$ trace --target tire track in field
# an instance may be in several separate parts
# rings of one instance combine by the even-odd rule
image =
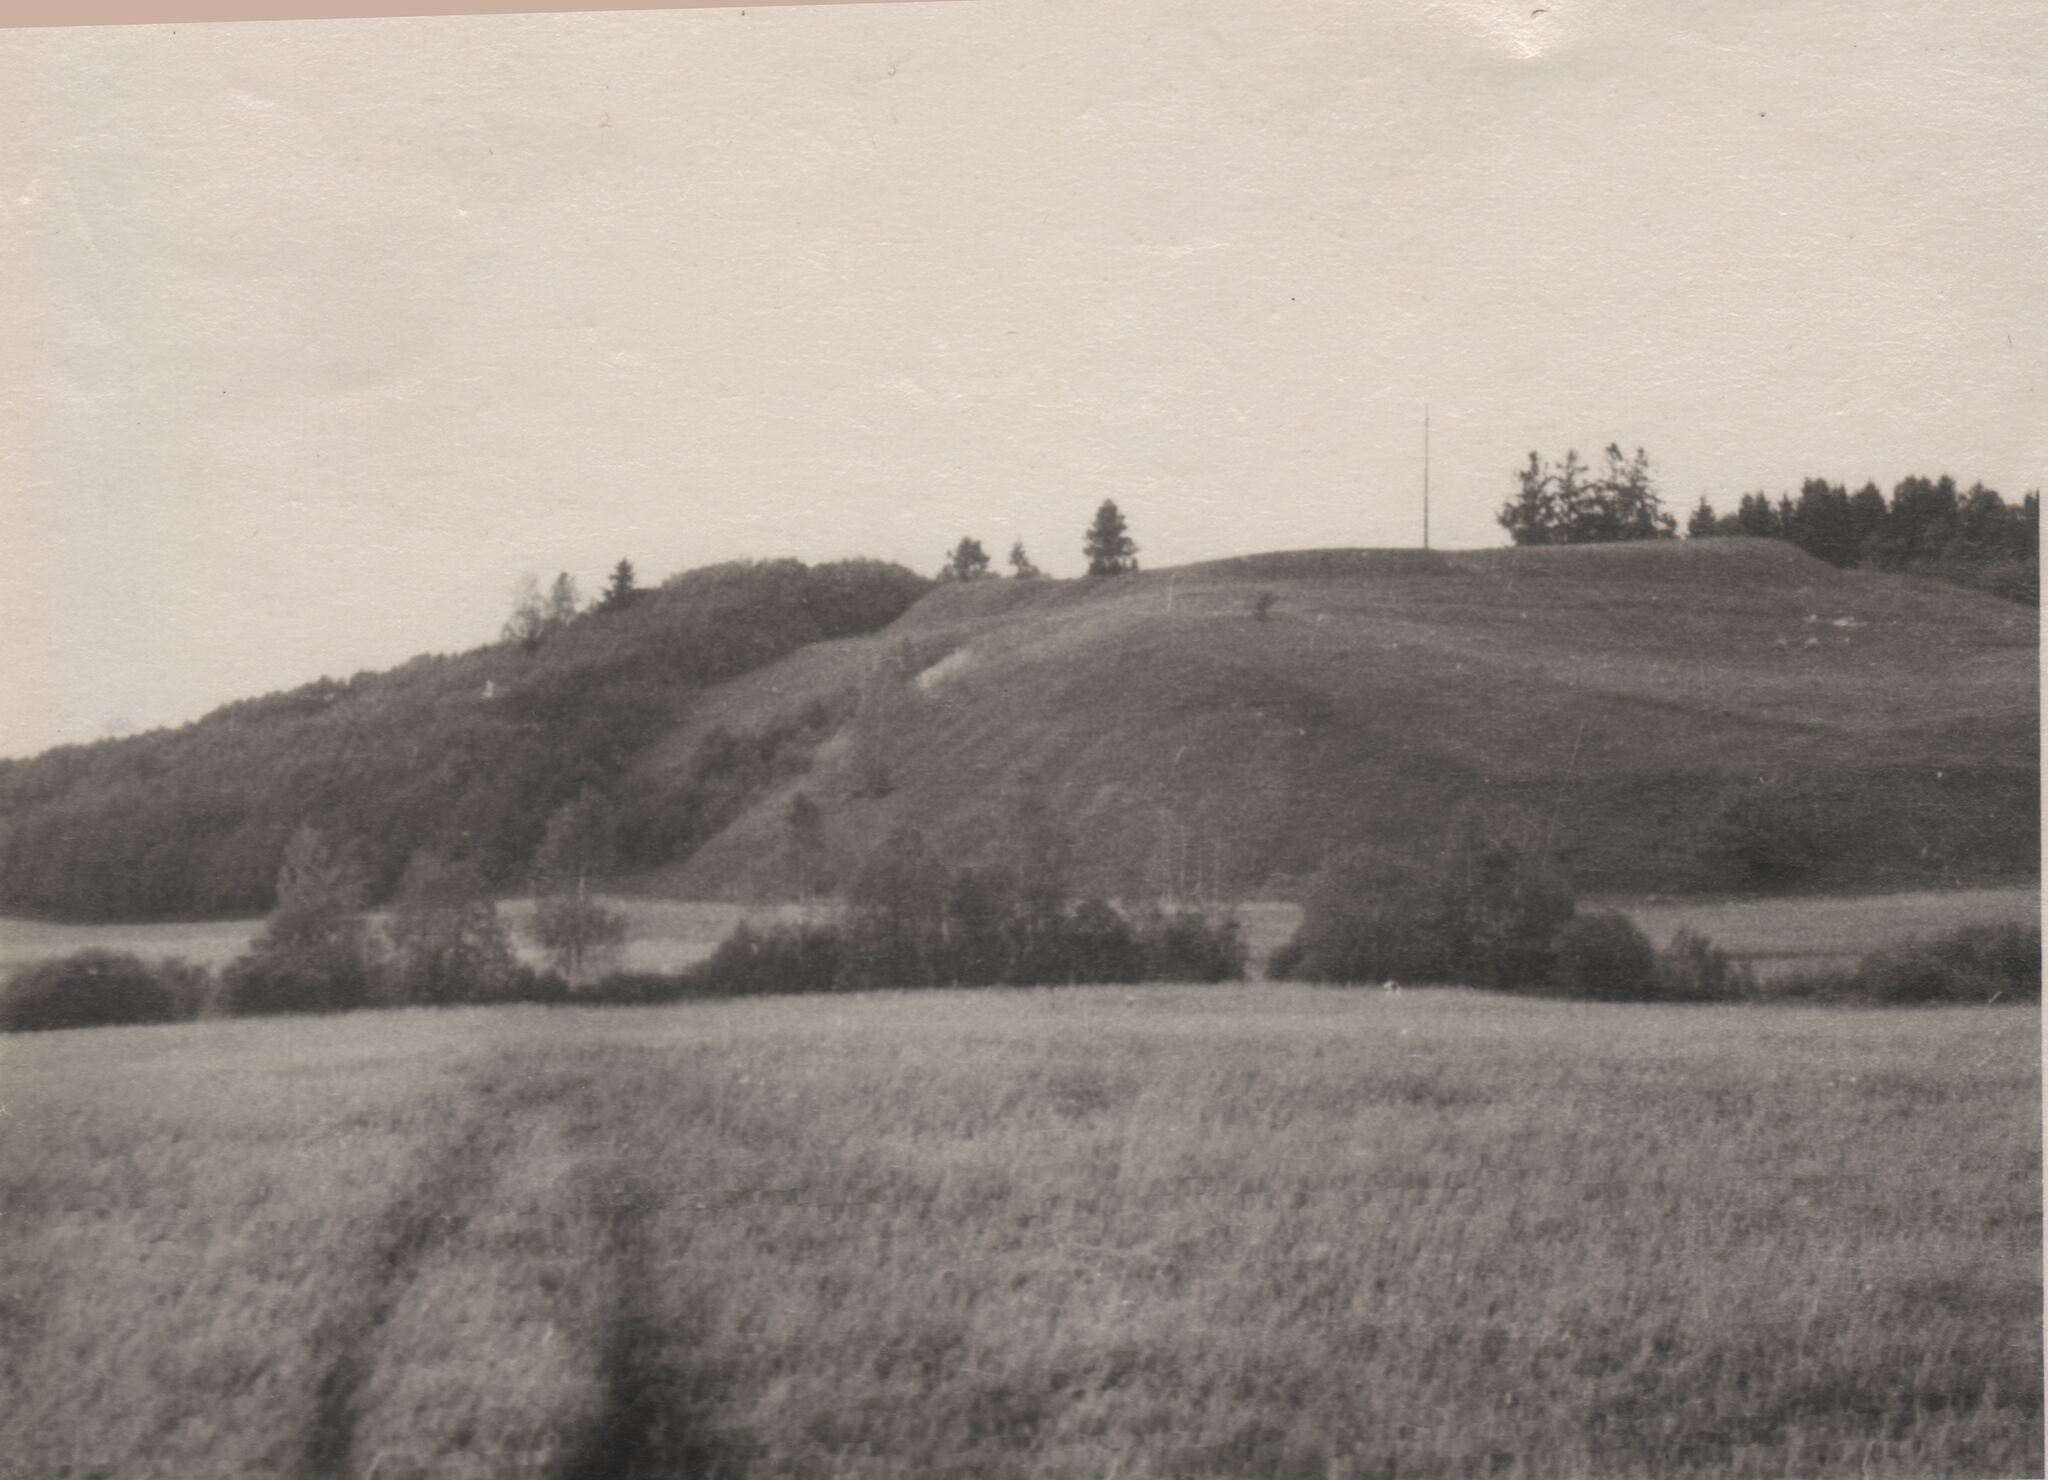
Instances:
[[[710,1374],[687,1363],[691,1331],[700,1323],[689,1291],[670,1288],[661,1280],[664,1267],[672,1274],[677,1262],[658,1258],[655,1216],[660,1207],[651,1183],[637,1171],[637,1158],[659,1154],[653,1147],[614,1145],[608,1158],[588,1169],[592,1200],[602,1213],[611,1298],[603,1339],[604,1406],[583,1443],[560,1472],[560,1480],[726,1480],[749,1471],[745,1449],[705,1425]]]
[[[665,1150],[615,1122],[619,1108],[583,1074],[559,1070],[537,1075],[525,1064],[495,1076],[480,1071],[462,1082],[452,1127],[417,1162],[402,1191],[379,1215],[363,1262],[364,1296],[322,1319],[311,1340],[321,1368],[295,1469],[310,1480],[357,1476],[365,1458],[358,1443],[365,1393],[377,1372],[385,1332],[428,1264],[465,1238],[507,1172],[506,1159],[537,1118],[553,1119],[578,1149],[572,1191],[597,1227],[598,1252],[584,1277],[604,1282],[604,1309],[592,1351],[602,1395],[598,1412],[553,1471],[560,1480],[696,1480],[740,1475],[747,1469],[745,1450],[703,1426],[712,1375],[688,1361],[699,1298],[688,1289],[664,1286],[663,1271],[673,1279],[675,1266],[657,1247],[658,1194],[640,1167]]]
[[[368,1289],[363,1299],[332,1312],[315,1326],[310,1347],[325,1363],[313,1388],[311,1413],[301,1440],[300,1472],[314,1480],[354,1473],[359,1398],[373,1371],[378,1335],[394,1314],[422,1261],[462,1236],[497,1178],[498,1168],[516,1133],[515,1103],[548,1098],[527,1093],[495,1098],[488,1078],[458,1090],[464,1105],[452,1130],[421,1158],[416,1171],[404,1182],[407,1189],[379,1215],[362,1268]]]
[[[661,1380],[661,1331],[653,1315],[655,1300],[650,1207],[644,1182],[615,1168],[608,1187],[591,1189],[601,1197],[611,1298],[603,1338],[603,1408],[583,1444],[562,1470],[562,1480],[626,1480],[663,1473],[652,1464],[656,1436],[668,1414]]]

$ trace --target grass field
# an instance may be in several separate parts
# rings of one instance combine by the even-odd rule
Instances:
[[[0,1464],[10,1476],[895,1476],[2039,1475],[2042,1471],[2040,1014],[2019,1008],[1895,1012],[1599,1007],[1450,992],[1174,987],[772,1000],[649,1010],[465,1009],[55,1033],[1,1041]]]

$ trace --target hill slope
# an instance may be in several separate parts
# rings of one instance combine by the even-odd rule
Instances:
[[[645,877],[644,887],[696,896],[771,891],[785,875],[786,808],[798,789],[819,802],[840,864],[895,824],[910,823],[962,860],[977,856],[1007,786],[1033,775],[1076,834],[1089,882],[1117,892],[1201,887],[1286,893],[1335,849],[1362,843],[1405,858],[1427,854],[1458,807],[1475,799],[1513,803],[1544,817],[1583,887],[1634,891],[1956,882],[2032,876],[2038,869],[2038,644],[2036,614],[1980,595],[1899,576],[1834,569],[1777,542],[1730,541],[1464,553],[1332,551],[1250,557],[1105,581],[943,586],[873,637],[811,647],[727,685],[634,766],[634,785],[656,798],[713,746],[787,729],[799,706],[851,716],[683,861]],[[1731,854],[1718,808],[1763,831],[1763,860]],[[1265,621],[1252,614],[1260,592],[1275,598]]]
[[[627,886],[690,898],[777,894],[794,882],[788,810],[799,791],[820,805],[829,875],[900,823],[914,825],[961,863],[988,851],[988,820],[1032,777],[1075,836],[1083,881],[1107,892],[1290,892],[1333,851],[1363,844],[1400,858],[1428,855],[1460,806],[1510,802],[1539,818],[1585,888],[1628,891],[1917,885],[2032,878],[2038,871],[2038,633],[2034,612],[1945,585],[1824,565],[1777,541],[1723,541],[1465,553],[1322,551],[1243,558],[1101,581],[929,583],[895,566],[775,562],[691,572],[626,612],[581,618],[534,653],[509,643],[230,706],[192,726],[0,764],[0,909],[103,919],[263,910],[285,836],[306,818],[361,848],[381,889],[421,845],[475,856],[498,882],[516,888],[551,809],[587,788],[610,803]]]
[[[0,763],[0,909],[79,918],[115,919],[267,911],[285,838],[305,820],[358,850],[377,895],[391,888],[416,847],[472,857],[499,883],[519,882],[552,809],[589,787],[607,792],[643,750],[690,714],[707,688],[817,641],[886,627],[931,585],[903,567],[863,561],[811,566],[788,560],[707,567],[670,580],[621,611],[581,615],[533,645],[507,642],[228,705],[191,725]]]

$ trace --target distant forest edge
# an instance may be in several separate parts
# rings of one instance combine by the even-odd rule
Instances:
[[[190,725],[0,762],[0,911],[79,920],[139,920],[266,913],[287,840],[304,824],[351,851],[373,899],[390,899],[416,855],[458,861],[500,892],[527,887],[550,832],[574,831],[591,875],[678,897],[802,898],[843,888],[873,841],[907,825],[959,867],[985,859],[990,799],[1020,785],[1039,790],[1075,839],[1077,885],[1110,897],[1213,901],[1259,893],[1298,897],[1341,855],[1427,865],[1452,818],[1475,803],[1527,808],[1580,888],[1642,894],[1940,886],[2038,876],[2038,626],[2033,613],[1979,593],[2036,600],[2038,503],[1916,477],[1885,500],[1810,479],[1797,501],[1750,497],[1726,519],[1702,504],[1682,541],[1657,499],[1645,458],[1609,449],[1606,474],[1532,457],[1500,519],[1523,548],[1460,552],[1327,550],[1244,557],[1141,573],[1123,515],[1106,502],[1086,535],[1090,579],[1045,580],[1018,545],[1001,580],[978,541],[963,537],[936,581],[888,562],[737,561],[638,588],[627,560],[587,609],[568,578],[524,589],[497,644],[228,705]]]
[[[1797,499],[1756,492],[1742,496],[1732,512],[1720,513],[1702,496],[1684,526],[1687,538],[1748,537],[1783,539],[1830,565],[1905,572],[1944,580],[2038,607],[2039,491],[2030,491],[2015,504],[1979,482],[1961,490],[1952,476],[1901,479],[1888,500],[1873,481],[1851,494],[1845,485],[1815,476],[1804,479]],[[1496,520],[1518,546],[1602,543],[1673,538],[1677,520],[1663,509],[1647,454],[1640,448],[1626,457],[1618,444],[1608,444],[1601,467],[1583,462],[1574,448],[1554,465],[1534,451],[1516,475],[1516,494],[1500,508]]]
[[[1839,567],[1863,566],[1942,579],[2033,607],[2039,603],[2039,493],[2030,491],[2015,505],[1979,483],[1959,492],[1953,479],[1913,477],[1898,483],[1889,502],[1872,482],[1852,494],[1843,485],[1816,478],[1806,480],[1796,501],[1783,496],[1774,503],[1762,492],[1744,496],[1733,513],[1718,514],[1703,497],[1687,521],[1688,537],[1749,536],[1785,539],[1817,558]]]

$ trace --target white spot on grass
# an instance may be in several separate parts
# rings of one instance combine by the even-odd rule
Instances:
[[[965,647],[956,650],[918,673],[915,680],[920,689],[930,691],[955,676],[971,663],[969,650]]]

